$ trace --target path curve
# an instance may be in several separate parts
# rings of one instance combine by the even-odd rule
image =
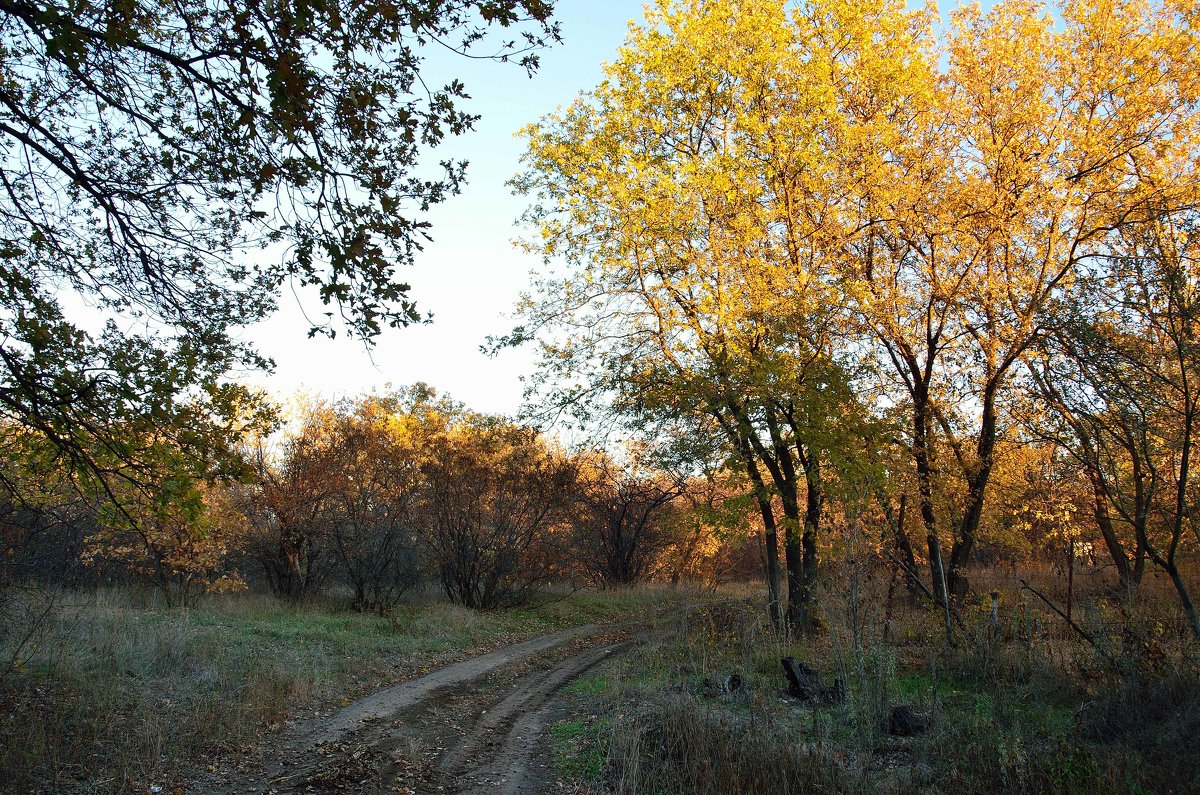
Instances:
[[[592,624],[560,631],[502,648],[437,669],[429,673],[370,694],[353,702],[329,718],[313,720],[317,725],[304,730],[303,743],[310,747],[322,743],[334,742],[370,721],[387,717],[418,703],[435,691],[477,679],[500,667],[539,653],[547,651],[576,638],[594,633],[599,630],[599,626]]]
[[[634,623],[604,626],[587,625],[555,632],[454,663],[358,699],[333,714],[300,722],[273,744],[258,771],[194,781],[188,792],[229,795],[233,793],[447,793],[517,795],[541,792],[549,782],[550,756],[539,742],[544,727],[552,721],[559,691],[581,673],[629,648],[644,636],[632,636]],[[530,764],[539,753],[544,765]]]

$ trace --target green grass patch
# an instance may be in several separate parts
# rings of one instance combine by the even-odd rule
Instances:
[[[608,740],[610,785],[619,780],[628,791],[660,791],[664,793],[885,792],[933,791],[1062,793],[1193,791],[1200,776],[1200,760],[1190,739],[1200,727],[1200,695],[1193,673],[1170,681],[1148,680],[1142,690],[1109,678],[1107,691],[1082,687],[1072,665],[1083,657],[1043,654],[1020,643],[944,645],[940,638],[913,655],[904,644],[855,647],[854,636],[834,624],[827,634],[807,639],[765,638],[756,614],[721,605],[709,618],[693,616],[621,661],[609,711],[616,717]],[[810,705],[787,698],[779,658],[788,653],[818,669],[825,684],[841,676],[848,692],[844,703]],[[928,724],[917,736],[895,737],[888,732],[891,709],[907,704]],[[712,685],[735,671],[746,677],[746,691],[731,696]]]
[[[612,720],[610,716],[574,717],[552,725],[549,729],[550,740],[554,750],[555,761],[560,777],[567,781],[587,783],[596,781],[602,774],[607,756],[607,738],[611,732]]]
[[[611,678],[602,675],[579,678],[564,688],[563,692],[570,695],[599,696],[609,691],[612,686]]]

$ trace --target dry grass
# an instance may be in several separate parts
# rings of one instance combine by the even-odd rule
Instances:
[[[214,598],[191,612],[165,610],[148,594],[115,588],[86,594],[56,593],[55,605],[20,652],[19,663],[0,683],[0,793],[146,792],[150,785],[172,777],[183,765],[246,745],[300,708],[328,706],[411,675],[414,671],[483,649],[543,633],[568,624],[625,617],[663,604],[662,592],[633,591],[547,596],[541,606],[479,614],[429,599],[403,604],[388,618],[345,611],[337,597],[301,606],[285,606],[266,596],[245,594]],[[47,591],[19,595],[42,603]],[[11,615],[35,615],[15,609]]]
[[[679,619],[676,633],[630,658],[609,674],[611,693],[596,697],[614,725],[605,745],[609,764],[594,783],[628,793],[975,792],[1200,792],[1200,671],[1195,644],[1181,621],[1170,589],[1151,579],[1133,599],[1117,599],[1101,575],[1083,575],[1073,596],[1073,617],[1097,642],[1097,651],[1016,581],[1022,576],[1057,603],[1066,601],[1053,571],[979,571],[971,580],[985,595],[964,605],[954,645],[947,645],[941,614],[924,603],[910,604],[897,593],[886,633],[886,573],[847,568],[828,572],[821,602],[827,632],[813,639],[789,639],[773,632],[761,609],[762,597],[732,600]],[[812,707],[788,699],[779,659],[789,653],[819,669],[827,682],[842,677],[848,692],[844,703]],[[906,704],[932,721],[930,730],[910,739],[889,736],[886,718],[896,704]],[[1000,632],[992,634],[986,592],[1001,590]],[[748,682],[742,693],[726,694],[711,685],[736,672]]]

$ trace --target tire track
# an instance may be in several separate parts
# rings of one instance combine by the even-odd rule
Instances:
[[[194,779],[186,791],[200,793],[254,793],[372,791],[378,789],[363,782],[339,782],[336,776],[322,775],[327,769],[350,766],[345,757],[364,768],[372,764],[385,779],[390,766],[382,749],[388,745],[395,746],[408,731],[420,731],[428,721],[397,721],[399,717],[439,708],[438,703],[457,688],[574,642],[613,628],[592,624],[555,632],[454,663],[358,699],[330,716],[309,719],[296,725],[274,748],[257,775],[244,774],[220,779],[215,774]],[[528,694],[513,693],[511,703],[501,695],[505,716],[519,713],[522,703],[532,706],[535,693],[540,703],[580,671],[604,658],[608,653],[596,651],[602,647],[591,647],[583,653],[597,658],[572,672],[560,663],[546,672],[541,670],[524,678],[548,678]],[[377,791],[392,792],[394,788],[385,786]],[[494,729],[499,720],[488,722]],[[581,655],[567,657],[568,663]]]
[[[444,754],[438,765],[438,773],[444,787],[455,783],[465,795],[492,793],[496,795],[514,795],[536,792],[540,783],[529,771],[529,760],[537,747],[554,697],[563,687],[592,667],[621,653],[636,641],[632,639],[618,643],[591,647],[569,657],[550,669],[529,675],[516,684],[515,691],[490,708],[461,743]]]
[[[311,748],[320,743],[335,742],[370,722],[391,716],[402,710],[417,705],[436,691],[478,679],[501,667],[554,648],[577,638],[599,631],[598,625],[586,625],[561,631],[509,646],[441,668],[416,678],[373,693],[352,703],[307,731],[302,742]]]

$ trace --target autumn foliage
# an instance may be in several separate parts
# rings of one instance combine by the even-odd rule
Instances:
[[[337,584],[357,611],[384,611],[423,579],[469,607],[509,605],[555,579],[611,585],[652,578],[717,580],[730,571],[765,574],[771,615],[800,631],[820,631],[822,571],[862,547],[941,612],[948,635],[972,597],[971,571],[982,563],[1081,556],[1111,565],[1119,592],[1135,591],[1148,569],[1169,578],[1190,628],[1200,636],[1187,573],[1195,554],[1196,270],[1200,240],[1200,36],[1193,4],[1170,0],[963,5],[942,18],[896,0],[838,0],[832,3],[664,0],[650,7],[595,89],[524,131],[528,149],[514,187],[529,198],[527,247],[553,263],[519,307],[519,324],[499,345],[538,342],[542,356],[526,418],[569,415],[597,435],[569,449],[528,421],[478,414],[422,386],[302,406],[280,430],[249,392],[222,393],[230,416],[205,463],[183,431],[158,437],[139,424],[120,451],[88,451],[93,470],[111,459],[115,471],[79,476],[57,447],[9,457],[13,550],[22,524],[69,503],[88,570],[145,579],[182,604],[204,590],[255,581],[293,602]],[[40,468],[61,473],[52,489],[29,488]]]
[[[531,250],[571,266],[535,286],[510,344],[536,337],[543,345],[542,400],[566,409],[579,405],[581,392],[618,411],[632,428],[657,434],[669,426],[711,440],[758,494],[769,550],[782,535],[790,621],[813,627],[819,553],[835,516],[898,515],[902,497],[909,508],[904,532],[917,534],[933,596],[948,609],[969,593],[968,571],[995,525],[1021,523],[993,515],[998,465],[1043,442],[1072,492],[1093,497],[1070,516],[1096,515],[1086,542],[1103,541],[1122,575],[1149,560],[1171,576],[1195,634],[1200,627],[1179,562],[1195,542],[1189,522],[1195,354],[1191,346],[1196,277],[1200,84],[1195,6],[1181,1],[1010,3],[959,6],[940,27],[934,10],[889,0],[812,3],[665,0],[650,8],[596,88],[525,131],[529,149],[516,188],[530,197]]]

